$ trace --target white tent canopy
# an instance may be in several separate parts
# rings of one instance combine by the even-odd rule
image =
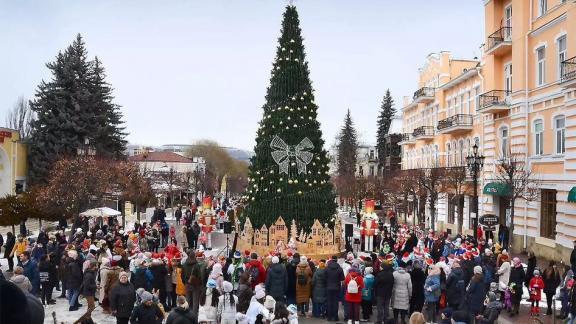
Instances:
[[[82,216],[93,217],[112,217],[121,215],[121,212],[118,211],[114,209],[107,207],[102,207],[98,208],[90,209],[79,214]]]

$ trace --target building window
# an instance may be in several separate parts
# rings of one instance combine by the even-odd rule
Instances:
[[[456,200],[455,195],[449,194],[448,197],[448,203],[447,222],[449,224],[455,224],[456,204],[455,205]]]
[[[370,159],[373,160],[375,158],[375,154],[374,150],[370,150],[369,155]]]
[[[534,122],[534,131],[535,151],[535,155],[542,155],[543,153],[544,136],[543,131],[543,124],[542,120],[538,120]]]
[[[451,148],[450,143],[447,143],[447,150],[446,157],[447,157],[446,161],[447,165],[445,166],[450,167],[451,165]]]
[[[438,155],[438,151],[439,151],[438,145],[435,145],[434,150],[435,158],[434,156],[435,160],[434,165],[435,167],[439,167]]]
[[[538,48],[536,52],[537,59],[536,74],[536,78],[537,86],[542,86],[545,82],[545,47],[543,46],[539,48]]]
[[[463,139],[460,139],[459,144],[460,163],[460,167],[461,166],[465,165],[465,158],[464,147],[464,143]]]
[[[562,63],[562,62],[566,60],[566,52],[567,42],[566,44],[567,39],[565,35],[561,37],[560,37],[557,42],[558,52],[558,78],[561,79],[563,74],[564,74],[564,67]]]
[[[364,175],[363,166],[359,166],[359,175],[362,176]]]
[[[374,176],[374,166],[370,166],[369,169],[369,176]]]
[[[508,27],[512,27],[512,5],[510,5],[505,8],[505,26]],[[510,40],[511,38],[511,30],[512,29],[509,28],[505,29],[504,37],[506,40]]]
[[[501,151],[501,156],[502,158],[506,158],[508,156],[509,146],[509,138],[508,129],[507,127],[503,127],[500,131],[501,145],[500,149]]]
[[[475,88],[475,103],[474,112],[476,112],[477,107],[479,107],[480,86],[479,88],[479,86]]]
[[[511,92],[512,90],[512,64],[510,63],[511,64],[506,64],[504,68],[505,86],[506,93],[507,92]]]
[[[565,116],[558,116],[554,118],[554,120],[555,140],[556,154],[564,154],[565,152]]]
[[[539,16],[540,16],[544,15],[547,11],[547,0],[539,0],[539,5],[538,12]]]
[[[540,223],[540,236],[548,238],[553,239],[555,238],[556,216],[556,196],[557,190],[543,189],[541,191],[541,207],[540,214],[541,212]]]

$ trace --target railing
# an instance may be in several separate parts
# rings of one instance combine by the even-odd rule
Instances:
[[[434,127],[432,126],[422,126],[415,129],[414,130],[412,134],[413,137],[416,138],[422,136],[434,136]]]
[[[505,41],[510,41],[511,39],[512,31],[512,27],[503,27],[498,30],[492,34],[488,36],[486,44],[486,50],[488,51]]]
[[[576,79],[576,56],[561,62],[561,75],[562,77],[561,82],[565,82]]]
[[[433,97],[435,93],[435,92],[434,88],[428,87],[423,87],[414,92],[413,96],[413,100],[415,100],[421,97],[425,97],[423,96],[429,97]]]
[[[488,107],[495,105],[507,105],[506,98],[510,95],[510,91],[506,90],[493,90],[488,92],[484,93],[479,96],[479,111]]]
[[[439,131],[453,127],[458,126],[472,126],[473,122],[473,116],[468,114],[458,114],[439,121],[438,124],[437,128]]]
[[[403,142],[407,142],[412,140],[412,134],[408,133],[404,133],[403,135],[402,133],[401,141]]]

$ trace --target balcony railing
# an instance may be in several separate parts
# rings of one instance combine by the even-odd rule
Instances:
[[[412,135],[414,138],[423,137],[429,137],[434,136],[434,127],[432,126],[422,126],[415,129],[414,130],[412,134]]]
[[[413,100],[418,100],[419,98],[426,97],[434,97],[435,93],[435,89],[430,87],[423,87],[414,92],[413,96]]]
[[[492,34],[488,36],[486,44],[486,52],[488,52],[495,48],[501,44],[506,41],[511,41],[512,29],[512,27],[503,27],[498,30]]]
[[[473,122],[473,116],[468,114],[458,114],[439,121],[437,127],[438,131],[449,130],[447,129],[458,127],[468,127],[472,126]]]
[[[494,90],[484,93],[479,96],[479,105],[478,112],[484,111],[488,111],[492,107],[508,107],[507,97],[510,95],[510,91],[506,90]]]
[[[576,80],[576,56],[562,62],[561,65],[561,82],[566,82]]]
[[[403,133],[401,137],[401,142],[412,142],[414,139],[412,134],[408,133]]]

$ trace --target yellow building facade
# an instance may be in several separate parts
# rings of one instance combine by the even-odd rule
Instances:
[[[504,223],[509,213],[508,201],[497,192],[485,189],[494,185],[496,168],[499,161],[512,157],[525,163],[538,182],[537,199],[527,202],[518,198],[515,209],[513,250],[532,250],[547,257],[567,260],[576,238],[576,171],[576,1],[548,0],[485,0],[485,42],[480,60],[465,60],[452,58],[449,52],[430,54],[420,70],[417,90],[412,97],[405,99],[403,110],[403,169],[464,166],[472,146],[477,143],[481,152],[486,158],[479,180],[479,215],[494,214]],[[444,192],[436,204],[438,228],[455,230],[458,211],[450,192]],[[463,229],[469,232],[472,227],[470,190],[465,190]]]
[[[26,146],[20,140],[18,131],[11,129],[0,127],[0,197],[10,194],[15,194],[24,191],[26,187],[27,169],[27,155]]]

